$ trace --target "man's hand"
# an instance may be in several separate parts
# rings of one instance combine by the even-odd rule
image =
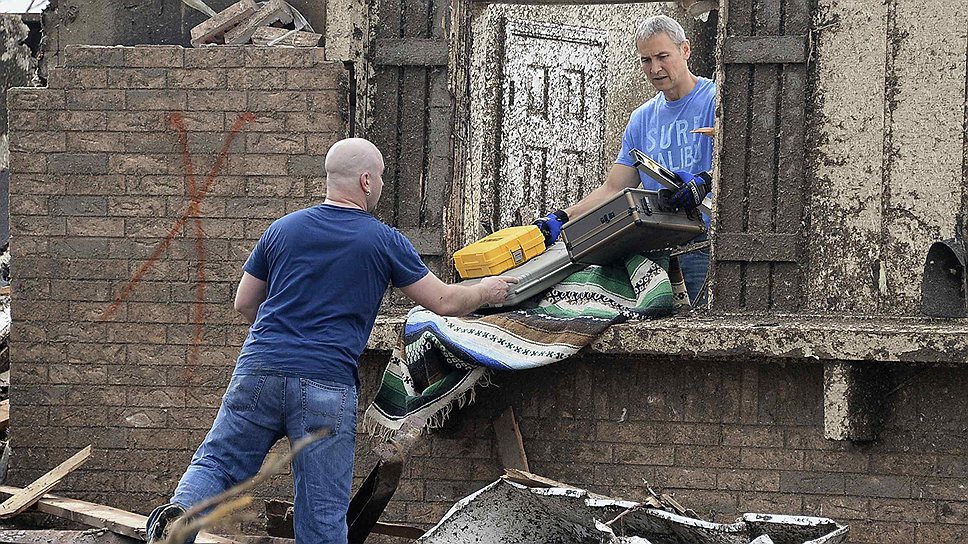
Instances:
[[[706,195],[710,192],[711,186],[711,179],[707,173],[692,174],[687,171],[676,171],[675,174],[682,180],[683,184],[674,194],[670,199],[670,203],[677,208],[683,208],[690,213],[701,204]]]
[[[545,238],[545,242],[546,246],[550,246],[558,240],[563,224],[568,221],[568,215],[562,210],[558,210],[536,220],[532,223],[539,227]]]
[[[484,277],[478,285],[481,290],[482,304],[495,304],[503,302],[507,297],[509,286],[511,284],[518,283],[518,278],[506,276]]]

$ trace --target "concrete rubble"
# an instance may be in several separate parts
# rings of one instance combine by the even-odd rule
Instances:
[[[535,488],[502,478],[457,502],[437,525],[417,541],[424,544],[499,542],[506,544],[528,544],[536,542],[670,544],[833,544],[847,541],[848,527],[826,518],[749,513],[730,524],[713,523],[645,506],[640,503],[598,496],[581,489],[565,487]]]

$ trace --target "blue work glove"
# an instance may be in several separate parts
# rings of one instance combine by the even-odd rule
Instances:
[[[568,221],[568,215],[562,210],[558,210],[536,220],[532,224],[538,226],[545,238],[545,242],[546,246],[550,246],[558,240],[563,224]]]
[[[697,174],[693,174],[686,171],[676,171],[675,173],[683,183],[670,199],[670,203],[677,208],[683,208],[690,213],[701,204],[706,195],[711,191],[711,179],[708,173],[704,172]]]

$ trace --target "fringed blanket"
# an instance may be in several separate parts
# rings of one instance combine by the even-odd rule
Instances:
[[[633,255],[621,266],[591,266],[570,276],[539,297],[529,308],[457,318],[440,316],[418,306],[409,312],[401,338],[393,352],[375,400],[366,412],[365,426],[371,432],[388,438],[407,421],[418,427],[434,428],[441,425],[455,405],[460,407],[473,400],[474,385],[486,380],[489,371],[520,370],[542,366],[563,360],[590,343],[610,325],[632,319],[647,319],[671,315],[673,308],[673,292],[668,273],[668,257]]]

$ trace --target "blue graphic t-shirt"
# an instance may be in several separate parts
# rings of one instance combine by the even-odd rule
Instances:
[[[245,271],[267,283],[267,298],[261,305],[241,351],[235,374],[295,375],[354,385],[358,384],[357,360],[365,347],[387,286],[405,287],[421,279],[429,272],[410,242],[400,233],[362,210],[322,204],[289,214],[275,221],[264,233],[244,266]]]
[[[685,170],[691,173],[710,171],[712,167],[713,147],[711,138],[690,132],[698,128],[714,126],[716,85],[708,78],[699,77],[696,86],[689,94],[675,101],[667,101],[664,94],[660,92],[632,113],[623,137],[621,150],[615,162],[632,168],[634,163],[628,152],[632,149],[638,149],[672,171]],[[640,170],[641,186],[648,190],[658,190],[664,187]]]

